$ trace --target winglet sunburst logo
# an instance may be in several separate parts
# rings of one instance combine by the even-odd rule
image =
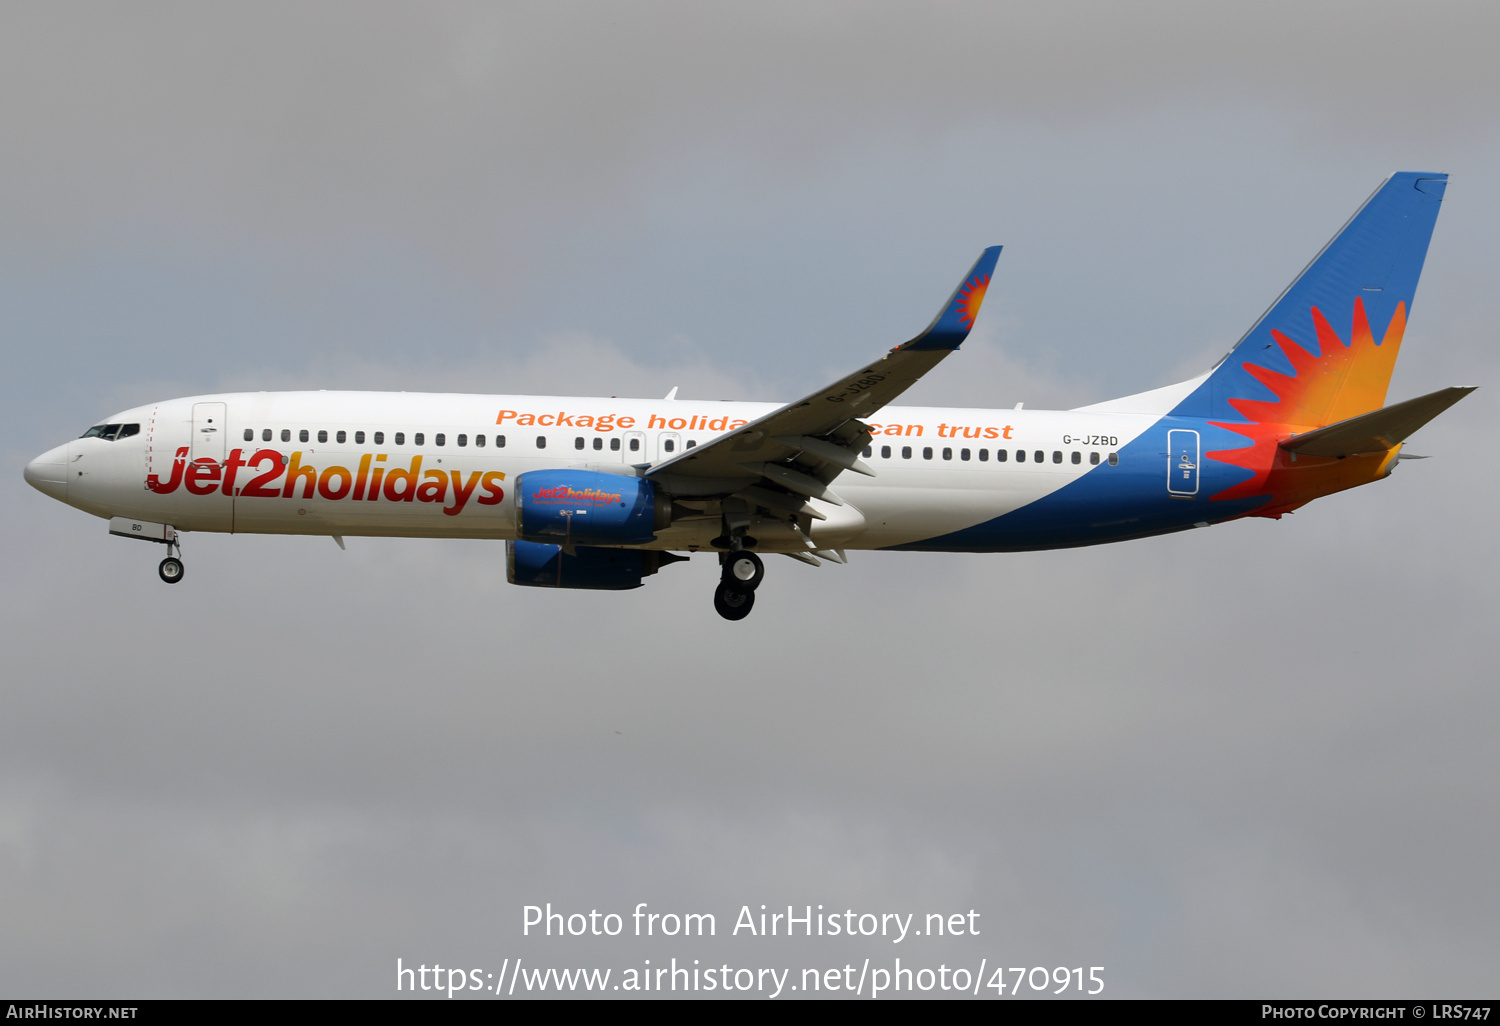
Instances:
[[[981,307],[990,279],[988,273],[975,276],[960,287],[955,304],[960,321],[965,329],[971,329]]]

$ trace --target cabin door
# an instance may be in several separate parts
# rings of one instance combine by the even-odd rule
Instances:
[[[191,448],[191,459],[195,461],[206,457],[221,465],[225,461],[226,447],[226,404],[221,402],[195,403],[192,408],[193,424]]]
[[[1169,451],[1169,466],[1168,491],[1173,497],[1190,498],[1195,497],[1198,491],[1200,455],[1199,451],[1200,437],[1196,430],[1174,429],[1168,431]]]

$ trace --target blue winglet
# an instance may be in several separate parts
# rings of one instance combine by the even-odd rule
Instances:
[[[979,312],[1002,247],[993,246],[985,249],[979,258],[926,330],[898,348],[902,350],[955,350],[967,337]]]

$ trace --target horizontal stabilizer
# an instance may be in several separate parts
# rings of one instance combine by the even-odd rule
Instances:
[[[1282,448],[1295,453],[1316,456],[1340,457],[1362,453],[1385,452],[1402,442],[1423,426],[1473,391],[1474,387],[1451,387],[1295,436],[1281,443]]]

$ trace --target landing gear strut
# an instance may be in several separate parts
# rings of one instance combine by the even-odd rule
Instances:
[[[747,617],[754,605],[755,591],[765,577],[764,563],[755,553],[742,549],[721,554],[721,579],[715,590],[714,606],[719,615],[728,620],[739,620]]]

